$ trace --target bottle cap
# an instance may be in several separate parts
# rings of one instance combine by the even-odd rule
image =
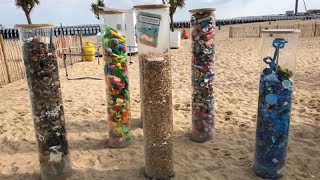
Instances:
[[[277,104],[278,100],[278,99],[277,95],[273,94],[268,94],[265,98],[266,102],[271,105],[273,105]]]

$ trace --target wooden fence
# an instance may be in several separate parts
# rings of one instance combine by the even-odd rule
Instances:
[[[0,35],[0,71],[1,69],[0,76],[0,85],[3,85],[24,78],[24,71],[21,51],[19,41],[14,40],[10,40],[8,41],[3,39],[2,35]]]
[[[64,67],[63,56],[63,54],[81,54],[81,48],[78,47],[81,47],[81,43],[80,36],[67,36],[61,37],[61,36],[56,39],[56,51],[58,60],[59,68]],[[71,61],[67,61],[67,65],[68,65],[82,61],[82,57],[73,57],[69,60]]]
[[[267,29],[300,29],[300,37],[305,38],[316,37],[320,37],[320,21],[309,21],[305,22],[286,22],[274,24],[254,24],[248,25],[230,26],[229,33],[229,37],[232,38],[244,38],[257,37],[261,37],[261,31]]]
[[[23,61],[21,49],[20,45],[20,41],[16,39],[4,39],[0,33],[0,86],[19,80],[24,78],[25,76]],[[63,58],[63,53],[81,54],[81,40],[80,36],[60,36],[56,38],[56,43],[57,55],[59,67],[64,67]],[[76,63],[82,61],[82,57],[78,56],[79,57],[73,57],[68,61],[68,65]],[[90,40],[90,37],[87,38]]]

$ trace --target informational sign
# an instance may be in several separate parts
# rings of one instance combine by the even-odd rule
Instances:
[[[157,47],[158,41],[159,30],[161,19],[161,15],[143,12],[140,12],[138,15],[137,31],[139,42],[146,45],[154,47]]]

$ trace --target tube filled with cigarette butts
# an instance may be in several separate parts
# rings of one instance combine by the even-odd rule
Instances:
[[[42,180],[63,180],[67,178],[71,175],[71,170],[65,124],[64,111],[61,94],[59,75],[59,69],[56,55],[55,44],[55,37],[53,33],[53,26],[46,24],[35,24],[33,25],[18,25],[20,40],[22,45],[23,59],[26,75],[30,96],[30,103],[31,103],[33,119],[37,142],[39,153],[41,176]]]
[[[169,5],[143,5],[141,6],[135,6],[137,13],[137,34],[139,49],[140,76],[141,97],[142,108],[141,115],[143,118],[145,161],[145,175],[147,179],[170,179],[174,178],[173,159],[173,144],[172,130],[173,132],[172,100],[171,67],[171,63],[169,51],[170,48],[169,43],[169,26],[170,22],[169,17]]]

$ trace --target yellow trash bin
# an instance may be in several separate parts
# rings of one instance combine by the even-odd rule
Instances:
[[[85,42],[87,43],[84,43],[84,46],[83,51],[85,56],[84,57],[85,60],[88,61],[93,61],[95,60],[95,56],[96,50],[93,44],[89,42]],[[93,55],[91,56],[86,56],[88,55]]]

